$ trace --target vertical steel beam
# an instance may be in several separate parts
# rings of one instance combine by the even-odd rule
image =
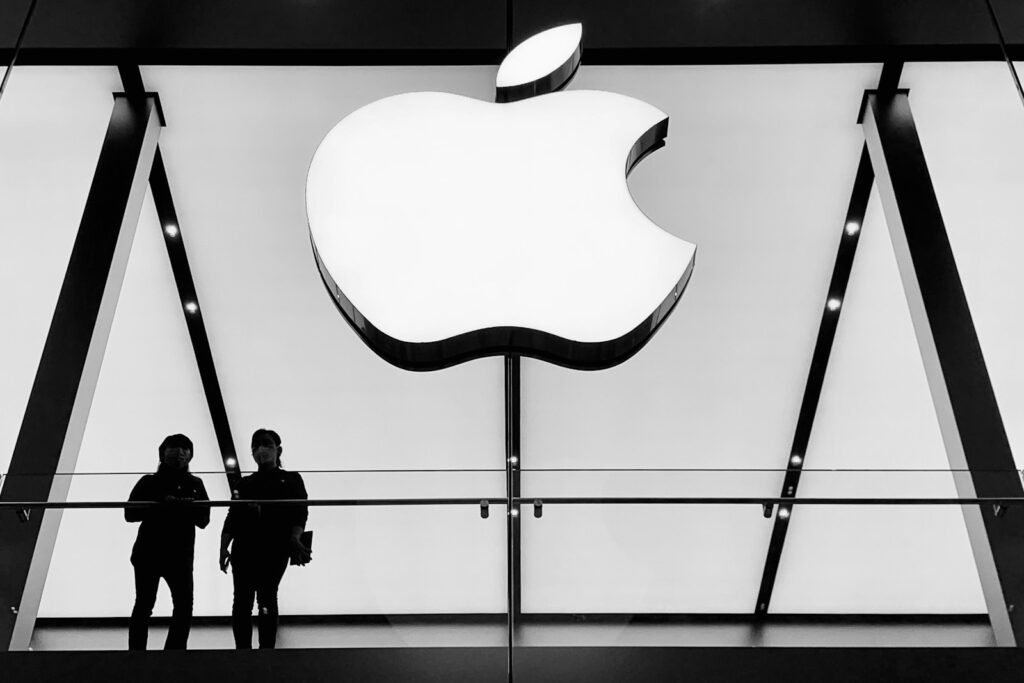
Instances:
[[[513,659],[514,635],[521,613],[521,555],[520,551],[521,531],[520,506],[517,500],[521,494],[520,431],[521,415],[520,404],[521,358],[516,355],[506,355],[504,361],[504,389],[506,456],[507,540],[507,572],[508,642],[509,656],[508,679],[509,683],[513,680]]]
[[[1024,496],[971,315],[909,105],[907,90],[892,93],[867,92],[862,117],[865,136],[948,458],[954,479],[960,498]],[[966,505],[962,509],[997,645],[1024,647],[1024,512],[1016,508],[1003,515],[989,506]]]
[[[54,474],[74,470],[149,177],[161,124],[155,97],[131,97],[116,94],[115,103],[64,280],[51,323],[0,499],[4,502],[65,501],[70,484],[68,479]],[[62,513],[56,509],[23,518],[8,510],[0,516],[0,650],[28,648]]]

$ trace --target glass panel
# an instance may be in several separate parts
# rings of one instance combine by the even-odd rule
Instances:
[[[764,539],[776,521],[764,517],[758,503],[740,504],[576,504],[546,501],[540,519],[524,513],[523,613],[514,644],[519,648],[546,647],[797,646],[970,647],[995,645],[965,533],[950,543],[947,530],[964,524],[957,505],[794,505],[771,613],[763,620],[752,615],[767,551]],[[958,604],[950,603],[949,594],[969,596]],[[735,560],[754,545],[745,563]],[[914,618],[900,619],[910,606]]]
[[[799,614],[986,614],[986,608],[961,509],[955,506],[796,506],[790,521],[790,528],[772,600],[772,612]]]
[[[313,472],[302,473],[311,502],[307,529],[314,530],[313,561],[308,566],[287,568],[279,590],[281,621],[277,644],[281,648],[382,648],[460,647],[487,648],[497,677],[505,676],[507,639],[504,472]],[[134,595],[134,571],[129,559],[139,526],[126,523],[121,507],[64,510],[32,642],[34,650],[75,649],[125,649]],[[223,575],[218,568],[219,535],[226,515],[225,480],[223,472],[197,472],[215,501],[209,526],[196,532],[194,571],[194,616],[189,649],[226,649],[234,647],[231,626],[233,568]],[[121,503],[139,478],[139,473],[89,473],[62,477],[70,482],[69,503]],[[172,603],[167,585],[159,584],[149,649],[162,647]],[[486,519],[481,516],[480,500],[491,499]]]

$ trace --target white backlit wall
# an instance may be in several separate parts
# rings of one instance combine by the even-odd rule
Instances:
[[[911,86],[910,101],[985,358],[1018,468],[1024,468],[1024,309],[1024,270],[1019,266],[1024,249],[1024,199],[1024,175],[1019,161],[1024,153],[1024,106],[1018,98],[1005,63],[907,65],[903,82]],[[1024,71],[1024,64],[1017,64],[1018,72]]]
[[[469,365],[445,373],[411,374],[384,363],[360,342],[337,311],[311,258],[303,190],[309,161],[324,134],[344,115],[374,99],[410,90],[447,90],[480,97],[488,94],[494,73],[487,69],[198,69],[153,68],[142,71],[148,86],[159,90],[175,130],[162,138],[169,178],[182,222],[232,425],[245,468],[252,465],[247,453],[251,430],[262,425],[277,429],[283,438],[285,467],[297,469],[504,468],[502,365],[497,359]],[[282,598],[293,613],[501,612],[504,608],[504,525],[500,514],[482,521],[476,508],[319,508],[311,512],[309,527],[315,530],[315,563],[286,577]],[[307,488],[313,497],[494,497],[504,494],[503,472],[487,475],[307,475]],[[214,611],[225,613],[223,601]]]
[[[12,74],[0,105],[0,237],[0,309],[5,320],[0,364],[0,472],[6,472],[67,265],[112,106],[110,94],[117,86],[117,73],[105,68],[76,69],[73,77],[57,69],[23,67]]]
[[[872,193],[864,222],[805,464],[811,469],[945,469],[949,467],[888,231],[876,191]],[[798,507],[792,517],[773,600],[774,611],[804,613],[857,611],[871,613],[985,612],[984,601],[960,508],[945,506],[915,507]],[[805,472],[801,477],[800,496],[957,497],[953,481],[947,473],[896,472]]]
[[[637,167],[628,183],[638,205],[656,224],[699,246],[693,278],[678,309],[645,349],[621,367],[598,373],[572,372],[526,360],[523,365],[523,463],[525,467],[781,467],[787,454],[862,140],[855,118],[862,90],[876,85],[879,66],[584,68],[571,87],[612,90],[648,101],[671,116],[667,145]],[[303,195],[306,167],[322,135],[344,115],[375,99],[410,90],[440,90],[490,100],[494,67],[305,69],[144,67],[146,85],[160,92],[168,121],[161,143],[235,438],[245,468],[250,431],[262,425],[279,429],[290,469],[503,467],[502,370],[496,358],[436,373],[406,373],[383,363],[358,340],[334,308],[310,256]],[[23,68],[16,72],[0,107],[1,303],[14,324],[4,336],[0,464],[6,469],[110,112],[115,70]],[[757,507],[592,508],[547,506],[542,520],[524,514],[523,605],[527,611],[656,611],[747,612],[753,608],[771,526]],[[1024,184],[1016,164],[1024,125],[1004,67],[993,65],[910,65],[904,77],[1013,446],[1024,438],[1024,371],[1016,354],[1024,335],[1017,301],[1024,282],[1011,268],[1023,246],[1013,188]],[[316,510],[309,517],[317,534],[313,565],[289,571],[281,590],[287,613],[497,612],[504,609],[504,521],[499,511],[482,521],[475,509]],[[872,204],[854,270],[807,464],[811,467],[947,467],[881,214]],[[794,515],[776,591],[775,610],[814,612],[981,612],[983,607],[961,518],[944,510],[800,510]],[[218,469],[216,447],[151,203],[146,201],[79,462],[80,471],[149,471],[161,436],[187,430],[196,442],[195,469]],[[44,596],[42,616],[127,616],[132,596],[128,556],[135,531],[114,513],[67,512]],[[779,475],[523,474],[525,495],[777,495]],[[501,472],[488,475],[306,475],[312,496],[501,496],[505,486]],[[802,495],[952,494],[948,477],[829,479],[804,475]],[[228,614],[231,581],[213,567],[221,513],[197,543],[196,614]],[[74,498],[124,499],[136,475],[81,479],[71,488]],[[211,494],[224,496],[222,475],[207,478]]]
[[[253,428],[269,425],[283,434],[286,466],[297,469],[489,467],[503,471],[502,366],[495,359],[432,375],[403,373],[379,360],[352,335],[324,291],[310,254],[302,197],[306,164],[325,130],[370,91],[340,71],[295,79],[292,93],[266,93],[265,71],[243,69],[236,73],[183,70],[165,82],[157,71],[143,71],[149,85],[161,90],[168,116],[176,120],[176,135],[160,140],[243,468],[252,469],[247,442]],[[290,613],[500,612],[504,606],[504,522],[499,513],[481,521],[477,508],[313,509],[309,526],[316,531],[315,563],[290,573],[282,586],[282,602]],[[80,458],[80,470],[145,471],[155,466],[155,446],[166,432],[185,431],[197,442],[194,469],[217,470],[219,459],[155,215],[148,203],[136,240]],[[132,585],[128,556],[135,531],[114,513],[67,513],[41,608],[40,616],[123,615],[131,609]],[[306,475],[312,497],[499,496],[505,491],[502,472],[492,475]],[[226,614],[230,611],[231,583],[215,567],[221,512],[198,537],[196,564],[196,614]],[[401,70],[372,74],[364,69],[363,79],[394,92],[419,88],[466,88],[467,74]],[[124,499],[136,476],[76,481],[73,498]],[[211,495],[225,497],[222,475],[206,477]],[[303,110],[319,112],[322,124],[296,119]],[[102,136],[110,108],[96,120]],[[182,94],[175,84],[187,83],[195,90]],[[87,189],[91,167],[78,179]],[[102,86],[104,101],[115,85]],[[164,595],[157,611],[169,611]]]
[[[167,433],[187,433],[195,444],[191,469],[201,473],[223,470],[190,341],[182,316],[170,264],[151,197],[147,194],[142,210],[78,462],[68,498],[77,501],[125,499],[140,474],[106,474],[113,472],[151,472],[157,467],[157,445]],[[121,509],[67,510],[63,516],[40,610],[40,615],[85,614],[115,615],[122,613],[126,598],[130,601],[133,577],[130,565],[123,560],[139,527],[125,523]],[[211,568],[217,561],[217,538],[224,511],[215,509],[210,529],[200,533],[196,556],[197,566]],[[196,606],[206,612],[223,589],[223,582],[196,581]],[[224,475],[201,475],[211,498],[225,500],[229,495]],[[160,607],[169,611],[169,597],[163,594]],[[89,577],[88,590],[83,590],[83,577]]]
[[[638,204],[658,224],[699,245],[692,280],[673,317],[638,356],[618,368],[583,376],[531,362],[524,373],[523,466],[528,467],[779,468],[789,449],[841,225],[860,152],[861,134],[853,122],[862,89],[878,79],[876,66],[839,67],[581,68],[578,86],[614,89],[655,104],[671,116],[667,146],[639,165],[629,182]],[[524,526],[524,611],[752,612],[772,526],[758,506],[646,507],[602,509],[552,508],[540,521],[527,517]],[[781,474],[656,473],[594,476],[572,489],[580,495],[779,495]],[[553,495],[568,475],[524,475],[524,495]]]

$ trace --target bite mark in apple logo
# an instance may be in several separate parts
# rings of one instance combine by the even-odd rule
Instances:
[[[406,93],[378,100],[349,114],[326,135],[313,157],[307,177],[306,205],[314,256],[325,286],[347,321],[373,351],[394,365],[411,370],[435,370],[485,356],[519,354],[577,369],[604,369],[625,361],[646,343],[673,310],[691,275],[696,247],[659,228],[638,209],[629,192],[625,177],[643,157],[665,144],[668,116],[649,104],[624,95],[599,91],[563,91],[580,63],[581,26],[574,23],[537,34],[509,52],[498,71],[496,103],[440,92]]]

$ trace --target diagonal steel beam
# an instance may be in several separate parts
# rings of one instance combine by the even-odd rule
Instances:
[[[239,463],[203,317],[203,312],[192,276],[180,223],[175,208],[160,150],[157,147],[149,182],[182,308],[201,379],[208,408],[213,425],[230,491],[235,495],[241,478]],[[127,92],[139,94],[145,91],[139,67],[132,65],[119,65],[118,70]]]
[[[155,97],[117,95],[65,276],[29,398],[0,500],[4,503],[38,500],[64,502],[70,485],[69,478],[55,474],[74,470],[133,240],[161,126]],[[0,641],[0,650],[28,648],[62,513],[55,509],[36,514],[6,512],[0,515]]]
[[[908,91],[866,93],[863,115],[863,127],[901,277],[938,420],[957,491],[961,498],[1017,496],[1024,495],[984,358],[909,105]],[[997,645],[1024,647],[1024,518],[1019,510],[1007,511],[999,506],[963,505],[962,510]]]
[[[832,276],[827,293],[791,448],[786,457],[786,470],[780,495],[784,499],[795,498],[822,389],[845,295],[874,178],[866,144],[862,151],[848,209],[842,231]],[[754,613],[763,616],[768,612],[793,509],[792,505],[780,504],[775,516]],[[880,79],[879,90],[893,91],[897,88],[902,68],[901,61],[884,64]],[[765,506],[765,517],[770,516],[773,506]]]

